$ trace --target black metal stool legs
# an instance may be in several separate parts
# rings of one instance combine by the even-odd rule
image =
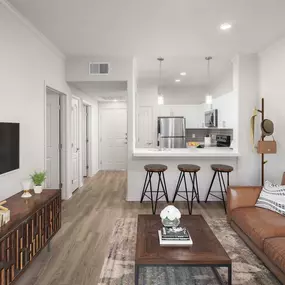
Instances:
[[[212,188],[213,183],[215,179],[217,173],[215,170],[210,186],[205,200],[205,202],[206,204],[211,190]]]
[[[174,203],[177,196],[177,195],[182,198],[186,200],[187,202],[188,211],[190,215],[192,214],[193,204],[194,199],[196,198],[199,203],[199,195],[197,178],[197,174],[195,171],[194,173],[188,172],[189,173],[191,184],[192,182],[191,201],[189,198],[189,192],[187,185],[185,173],[187,173],[185,171],[181,171],[179,176],[175,192],[172,202]],[[179,190],[182,182],[184,179],[184,183],[185,191],[181,191]],[[185,193],[185,197],[179,194],[180,193]]]
[[[180,172],[179,178],[177,184],[174,196],[172,202],[174,203],[176,197],[182,181],[183,176],[183,172]]]
[[[161,174],[163,178],[163,182],[162,184],[161,182],[162,186],[165,196],[167,203],[169,203],[169,200],[167,190],[165,179],[164,172],[161,173]]]
[[[146,197],[151,201],[152,207],[152,213],[155,214],[156,212],[157,206],[157,202],[163,197],[165,197],[166,201],[169,202],[168,197],[167,191],[167,187],[165,182],[164,171],[156,172],[158,175],[158,182],[156,192],[157,193],[153,192],[151,180],[154,172],[148,171],[147,172],[144,184],[142,193],[140,203],[142,203],[144,199],[144,197]],[[161,193],[163,193],[159,198],[159,193],[163,192]],[[160,185],[162,189],[162,191],[160,191],[160,190]],[[148,193],[151,195],[150,196],[146,194]],[[148,190],[149,187],[149,191]]]
[[[195,195],[193,199],[195,199],[196,198],[198,203],[200,203],[199,194],[198,187],[198,183],[197,174],[196,171],[193,175],[190,173],[189,172],[190,178],[192,182],[193,187],[192,187],[194,191]]]
[[[215,171],[209,188],[205,201],[205,204],[207,201],[210,194],[218,199],[222,200],[225,212],[226,214],[227,212],[226,207],[226,203],[224,195],[224,193],[227,193],[227,187],[226,187],[222,171]],[[213,185],[213,183],[217,174],[218,174],[218,177],[220,186],[221,198],[217,196],[212,193],[210,193]],[[227,172],[227,186],[229,186],[229,172]]]
[[[146,175],[145,179],[142,193],[140,203],[142,203],[145,193],[146,190],[149,183],[149,181],[148,181],[147,180],[149,173],[148,171],[146,174]],[[148,183],[147,185],[147,181]]]

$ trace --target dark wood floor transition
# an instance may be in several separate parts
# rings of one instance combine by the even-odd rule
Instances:
[[[86,184],[79,190],[74,195],[70,200],[63,202],[62,223],[62,228],[52,241],[52,250],[49,254],[46,249],[41,253],[16,284],[17,285],[94,285],[98,283],[101,270],[108,247],[108,239],[112,231],[113,226],[117,218],[124,217],[134,217],[138,214],[151,214],[151,203],[125,202],[127,183],[127,176],[126,172],[111,172],[101,171],[91,179],[88,179]],[[221,203],[210,202],[206,204],[204,203],[194,205],[193,214],[203,214],[204,216],[219,217],[224,217],[224,211]],[[186,204],[180,201],[177,205],[182,212],[186,214],[187,210]],[[159,204],[157,214],[166,204],[164,203]]]

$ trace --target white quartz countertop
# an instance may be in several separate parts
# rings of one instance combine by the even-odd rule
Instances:
[[[226,147],[207,147],[203,148],[191,148],[171,149],[167,149],[159,150],[155,148],[138,148],[134,149],[133,154],[134,157],[238,157],[240,156],[239,152],[235,149],[231,149]]]

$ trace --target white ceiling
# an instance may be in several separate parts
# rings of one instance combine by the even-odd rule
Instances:
[[[174,81],[182,70],[187,72],[187,76],[180,85],[205,85],[206,79],[206,65],[204,57],[210,55],[214,57],[212,68],[213,81],[219,80],[227,71],[229,63],[233,56],[238,53],[254,53],[263,49],[276,40],[285,35],[285,0],[145,0],[141,1],[129,0],[10,0],[10,2],[24,15],[63,52],[68,56],[86,56],[99,55],[122,56],[136,56],[138,60],[139,80],[141,84],[157,84],[158,64],[156,60],[157,56],[165,56],[163,84],[167,86],[176,86]],[[220,31],[218,27],[222,22],[229,22],[233,23],[232,31],[224,32]]]

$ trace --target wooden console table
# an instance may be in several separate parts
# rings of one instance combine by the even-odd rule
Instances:
[[[21,198],[22,192],[18,193],[7,199],[7,203],[5,207],[9,208],[11,215],[11,219],[7,224],[0,228],[0,285],[4,285],[13,284],[25,270],[32,261],[46,245],[49,245],[52,238],[61,227],[61,190],[43,190],[42,194],[35,194],[31,191],[33,197],[26,199]]]

